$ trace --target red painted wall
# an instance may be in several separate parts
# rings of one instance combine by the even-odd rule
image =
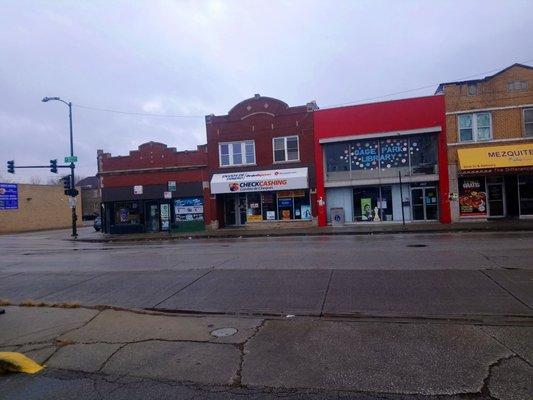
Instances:
[[[410,130],[439,126],[441,127],[438,143],[439,185],[440,220],[443,224],[451,222],[449,199],[449,190],[444,95],[431,96],[383,102],[320,110],[313,112],[314,120],[317,198],[327,202],[324,185],[324,173],[322,147],[319,143],[320,139],[347,136]],[[326,226],[326,205],[318,206],[318,218],[319,226]]]

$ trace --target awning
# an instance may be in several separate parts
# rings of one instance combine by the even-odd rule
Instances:
[[[504,169],[509,170],[515,168],[522,171],[525,167],[533,167],[533,142],[521,144],[483,147],[469,148],[465,148],[457,149],[458,153],[460,170],[467,172],[474,170],[485,170]]]
[[[211,194],[229,193],[249,192],[279,190],[298,189],[303,189],[308,188],[308,167],[300,168],[269,170],[219,174],[214,174],[211,180]]]

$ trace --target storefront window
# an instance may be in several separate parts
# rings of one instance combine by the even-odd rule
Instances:
[[[247,222],[259,222],[263,220],[261,209],[261,193],[247,193]]]
[[[362,222],[394,221],[392,198],[392,191],[391,186],[373,186],[371,187],[360,187],[354,188],[353,199],[354,197],[354,220]]]
[[[487,214],[487,197],[485,187],[485,177],[466,177],[464,178],[459,178],[459,196],[460,216],[465,217],[474,217],[478,216],[485,217]]]
[[[518,177],[519,186],[520,206],[520,215],[533,215],[533,175],[523,175]]]
[[[140,219],[139,204],[136,202],[117,202],[114,206],[115,210],[114,221],[116,225],[133,225],[140,224]]]
[[[423,134],[421,135],[386,138],[378,140],[362,140],[329,144],[325,144],[326,172],[328,180],[341,180],[397,176],[399,170],[404,175],[431,174],[437,174],[437,156],[438,134]]]
[[[437,173],[436,169],[437,163],[437,135],[429,135],[420,135],[409,137],[409,151],[412,173],[413,174],[433,174]]]
[[[277,214],[276,197],[275,192],[261,192],[261,200],[262,212],[263,220],[277,220]]]

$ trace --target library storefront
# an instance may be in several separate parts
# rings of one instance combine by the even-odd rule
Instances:
[[[345,222],[366,223],[416,221],[434,221],[439,219],[439,179],[437,147],[439,132],[428,132],[422,134],[363,139],[330,143],[324,143],[323,147],[325,166],[325,180],[327,203],[327,218],[330,223],[332,209],[343,209]]]
[[[509,218],[533,218],[533,142],[516,145],[493,146],[458,149],[459,168],[458,179],[458,186],[459,216],[463,219],[479,218],[484,219]]]
[[[296,221],[312,221],[312,216],[308,178],[308,168],[295,168],[291,169],[268,170],[220,174],[214,174],[211,181],[211,193],[217,196],[217,203],[223,215],[224,226],[235,227],[258,223],[271,223],[277,221],[291,222]]]

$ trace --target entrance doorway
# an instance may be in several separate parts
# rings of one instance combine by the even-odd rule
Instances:
[[[506,216],[505,197],[505,187],[503,181],[497,182],[491,182],[487,179],[488,205],[488,209],[489,217],[494,218],[500,218]]]
[[[422,221],[427,220],[438,220],[438,196],[436,187],[418,187],[411,189],[412,215],[413,220],[418,220]]]
[[[246,215],[247,207],[246,194],[229,194],[224,196],[224,204],[225,226],[243,226],[246,222]]]
[[[146,222],[146,230],[149,232],[158,232],[160,229],[160,214],[159,205],[156,203],[147,203],[145,208]]]

